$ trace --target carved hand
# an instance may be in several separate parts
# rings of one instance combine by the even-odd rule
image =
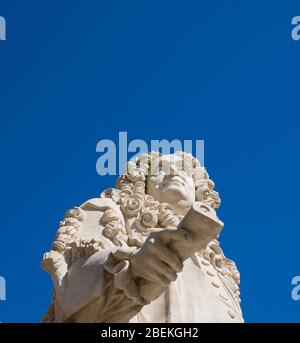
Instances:
[[[46,271],[50,273],[51,273],[55,272],[60,262],[64,259],[62,255],[59,253],[55,251],[51,250],[51,251],[46,253],[43,255],[43,259],[41,263],[42,268]]]
[[[169,286],[170,282],[175,281],[177,277],[177,273],[182,271],[183,267],[183,263],[178,254],[167,246],[170,241],[192,241],[193,237],[193,234],[183,229],[179,230],[176,228],[169,228],[165,229],[157,228],[150,235],[138,253],[131,258],[131,270],[134,278],[138,280],[138,279],[142,278],[142,284],[144,281],[153,283],[154,290],[152,289],[153,293],[158,294],[164,290],[165,288]]]

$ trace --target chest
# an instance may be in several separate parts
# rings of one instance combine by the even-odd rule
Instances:
[[[199,257],[194,257],[192,261],[191,257],[185,261],[183,270],[178,276],[177,280],[171,284],[167,291],[154,301],[143,308],[141,312],[133,320],[137,322],[168,322],[172,323],[181,322],[243,322],[239,304],[228,284],[224,278],[216,272],[212,265],[205,260]]]

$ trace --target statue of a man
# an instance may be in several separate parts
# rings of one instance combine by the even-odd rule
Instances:
[[[106,189],[99,198],[90,199],[80,206],[67,211],[52,245],[52,250],[44,255],[42,266],[51,276],[54,284],[53,301],[44,319],[45,322],[91,322],[98,323],[131,322],[135,323],[150,322],[244,322],[240,308],[239,285],[239,273],[234,262],[225,257],[219,245],[218,238],[222,225],[215,212],[220,204],[219,194],[214,189],[214,184],[197,159],[186,153],[177,152],[170,155],[162,155],[158,153],[144,154],[128,162],[125,175],[118,178],[115,189]]]

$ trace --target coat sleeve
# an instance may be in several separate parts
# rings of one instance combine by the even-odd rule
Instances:
[[[77,260],[72,266],[68,273],[63,286],[63,293],[61,296],[61,306],[65,317],[64,321],[109,323],[116,322],[127,322],[141,310],[145,303],[141,298],[137,286],[131,276],[130,267],[130,257],[133,253],[133,250],[127,247],[114,250],[102,250],[87,259],[82,258]]]

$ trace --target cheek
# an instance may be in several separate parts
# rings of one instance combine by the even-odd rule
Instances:
[[[159,186],[161,182],[160,177],[156,177],[152,176],[148,181],[148,185],[147,183],[148,189],[151,191],[155,191],[158,187],[159,189]]]
[[[194,182],[193,180],[189,180],[188,185],[187,183],[188,192],[189,192],[191,197],[195,198],[195,194],[196,190],[195,187]]]
[[[162,174],[158,174],[160,175],[151,176],[149,180],[151,184],[155,185],[153,186],[158,186],[162,184],[163,183],[164,175]]]

